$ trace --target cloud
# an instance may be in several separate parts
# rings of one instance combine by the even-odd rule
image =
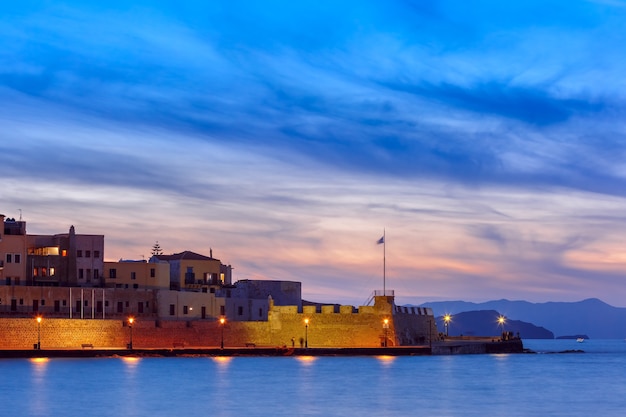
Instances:
[[[407,294],[506,296],[513,290],[522,296],[619,296],[617,269],[625,263],[619,258],[625,178],[623,48],[622,12],[604,13],[611,5],[594,3],[528,2],[521,4],[482,2],[469,6],[456,2],[402,2],[383,6],[353,2],[329,5],[317,2],[158,3],[147,1],[87,6],[72,2],[41,8],[22,2],[7,7],[8,20],[0,29],[0,125],[0,172],[5,182],[1,196],[7,213],[21,207],[27,215],[29,231],[60,233],[75,223],[81,233],[105,233],[110,259],[146,255],[156,239],[169,251],[214,249],[241,276],[302,280],[316,298],[367,292],[378,283],[380,257],[374,242],[384,226],[388,232],[389,277]]]

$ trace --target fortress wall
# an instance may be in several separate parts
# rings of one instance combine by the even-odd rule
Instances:
[[[300,339],[308,338],[308,347],[380,347],[384,337],[383,321],[386,317],[390,320],[387,332],[389,346],[427,344],[429,337],[436,337],[437,331],[433,315],[424,315],[417,311],[401,312],[384,299],[354,314],[352,306],[340,306],[338,313],[333,306],[323,306],[317,313],[315,306],[305,306],[302,313],[298,313],[297,306],[271,306],[267,321],[226,322],[223,329],[225,347],[241,347],[253,342],[256,346],[291,346],[293,337],[296,347],[300,346]],[[64,319],[44,317],[41,326],[41,338],[42,348],[67,348],[80,349],[82,343],[90,343],[96,348],[124,348],[130,339],[130,329],[124,319]],[[213,347],[221,345],[222,327],[218,321],[208,320],[181,321],[171,320],[157,320],[138,317],[133,326],[133,346],[137,348],[172,348],[176,344],[183,344],[187,347]],[[0,349],[32,349],[37,340],[37,323],[34,318],[0,318]],[[304,318],[309,318],[308,330],[304,323]]]
[[[394,331],[394,337],[398,345],[422,345],[430,343],[431,340],[437,340],[438,331],[436,325],[436,321],[432,315],[422,315],[411,313],[400,313],[396,312],[393,317]]]

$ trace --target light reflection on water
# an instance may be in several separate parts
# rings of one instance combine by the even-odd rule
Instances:
[[[484,355],[417,357],[242,357],[136,358],[0,360],[2,403],[3,415],[36,416],[186,416],[344,416],[401,416],[418,415],[466,416],[504,415],[509,416],[550,415],[584,415],[621,416],[626,405],[626,349],[602,347],[607,353],[536,355]]]

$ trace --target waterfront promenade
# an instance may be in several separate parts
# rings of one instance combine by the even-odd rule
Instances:
[[[473,354],[510,353],[523,353],[523,345],[520,339],[508,341],[492,341],[487,338],[435,342],[430,346],[371,347],[315,348],[261,347],[197,347],[134,349],[97,348],[69,349],[36,349],[28,350],[22,349],[0,350],[0,358],[83,358],[106,357],[150,357],[205,356],[415,356],[438,355]]]

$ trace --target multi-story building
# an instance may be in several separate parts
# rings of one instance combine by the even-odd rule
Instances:
[[[121,260],[118,262],[104,262],[104,285],[108,288],[137,289],[150,289],[161,290],[170,288],[170,265],[165,261],[160,261],[153,257],[149,263],[144,260]]]
[[[103,283],[102,274],[104,266],[103,258],[104,246],[104,235],[79,235],[75,233],[75,227],[71,226],[68,233],[52,235],[26,235],[28,254],[26,272],[28,285],[100,287]]]
[[[17,221],[13,218],[6,218],[0,213],[0,222],[3,226],[0,232],[0,285],[27,285],[26,274],[26,223],[22,220]]]
[[[189,251],[168,255],[153,255],[150,261],[165,261],[169,263],[170,269],[170,289],[175,290],[193,290],[206,292],[209,291],[213,293],[218,289],[225,285],[231,285],[232,281],[232,267],[229,265],[222,265],[219,259],[212,258],[212,250],[209,257]]]

